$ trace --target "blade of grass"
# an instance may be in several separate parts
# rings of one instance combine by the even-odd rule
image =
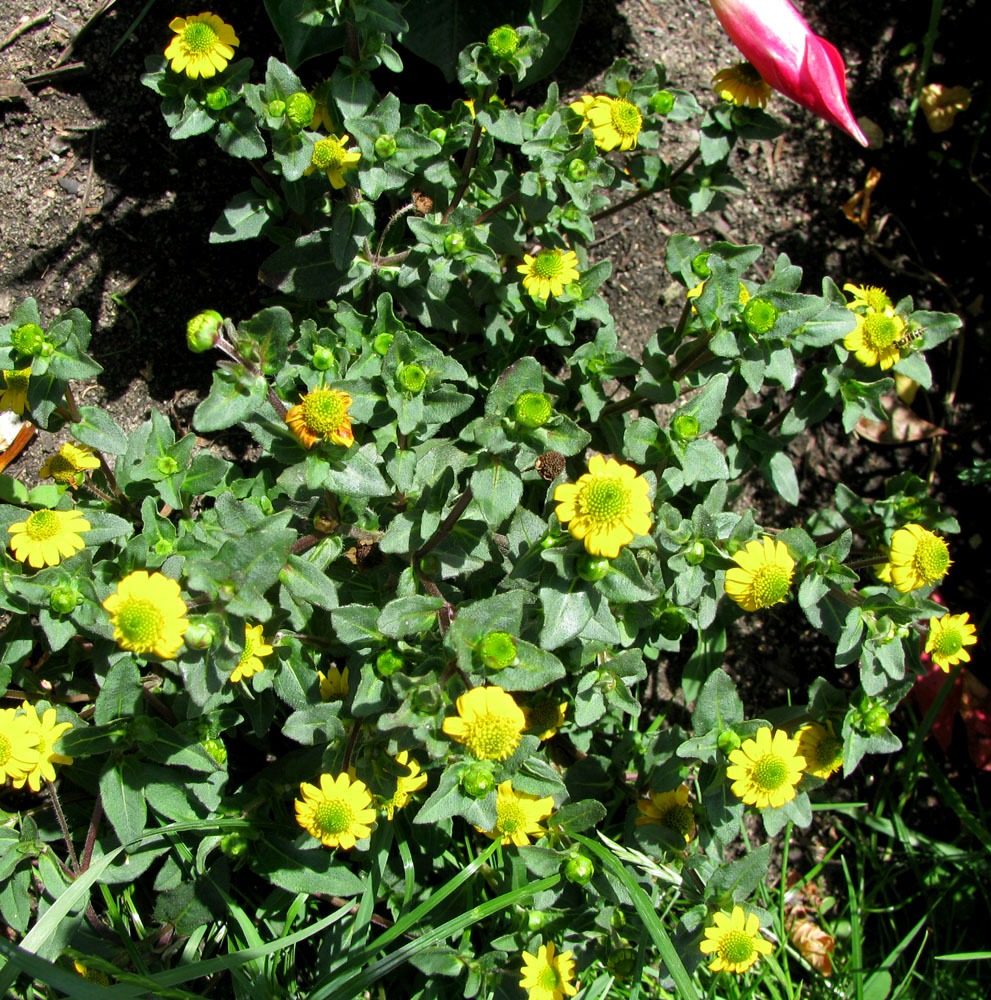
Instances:
[[[863,898],[862,884],[859,889],[855,886],[845,857],[841,856],[841,861],[848,892],[851,931],[850,935],[851,967],[849,971],[853,981],[855,1000],[864,1000],[864,981],[862,939],[862,928],[860,922],[861,902]]]
[[[137,987],[118,986],[109,988],[90,982],[74,972],[69,971],[30,952],[26,952],[9,942],[4,937],[0,937],[0,955],[5,956],[8,962],[7,969],[16,967],[14,979],[18,973],[23,972],[34,980],[45,983],[78,1000],[108,1000],[108,998],[136,998],[146,996],[148,991]]]
[[[955,953],[935,956],[934,960],[938,961],[955,962],[962,962],[976,960],[986,960],[991,959],[991,951],[986,951],[982,952],[977,952]]]

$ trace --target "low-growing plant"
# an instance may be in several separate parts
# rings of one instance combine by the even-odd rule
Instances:
[[[785,930],[763,896],[774,837],[830,805],[838,778],[901,746],[888,725],[926,650],[946,670],[969,658],[975,628],[930,596],[950,568],[955,524],[911,473],[888,480],[882,497],[861,497],[840,483],[827,505],[801,495],[792,446],[823,420],[883,419],[895,372],[930,387],[927,356],[961,324],[869,285],[803,287],[803,273],[782,254],[763,275],[761,247],[672,236],[664,265],[685,296],[637,357],[625,350],[601,289],[611,264],[590,259],[596,223],[623,203],[664,192],[695,213],[740,187],[726,167],[734,141],[778,134],[765,112],[720,100],[706,110],[657,66],[638,76],[622,61],[608,72],[603,91],[564,105],[553,83],[538,107],[511,100],[505,83],[528,81],[549,45],[540,23],[497,26],[456,61],[465,96],[448,109],[404,104],[380,82],[403,69],[395,39],[410,29],[395,3],[345,3],[266,3],[291,59],[271,59],[256,83],[233,28],[211,13],[173,21],[174,39],[146,74],[175,140],[211,133],[224,151],[257,167],[250,187],[222,211],[210,239],[273,242],[260,273],[276,297],[252,317],[203,311],[188,322],[188,348],[222,355],[186,434],[159,410],[131,430],[78,399],[73,385],[102,371],[89,353],[90,321],[78,310],[47,318],[29,298],[0,330],[5,405],[72,439],[46,461],[39,486],[0,476],[4,624],[0,682],[16,705],[0,712],[0,766],[14,789],[0,834],[0,911],[19,943],[0,941],[5,992],[20,974],[78,996],[174,996],[357,997],[383,983],[409,997],[518,995],[603,997],[615,981],[635,991],[646,971],[683,997],[699,997],[712,973],[744,974],[762,957],[791,996],[791,961],[763,932]],[[807,621],[835,651],[835,669],[783,703],[747,713],[723,661],[735,634],[771,617],[794,628]],[[643,717],[642,693],[673,658],[681,664],[685,717]],[[659,151],[668,131],[698,132],[695,151],[675,165]],[[302,82],[301,63],[342,49],[331,77]],[[224,449],[230,427],[251,435],[246,454]]]

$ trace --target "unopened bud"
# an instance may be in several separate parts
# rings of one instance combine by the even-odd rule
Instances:
[[[577,855],[570,858],[565,866],[564,875],[568,881],[578,885],[586,885],[591,879],[594,874],[594,865],[591,859],[584,855]]]
[[[464,250],[466,245],[464,236],[458,232],[448,233],[444,240],[444,251],[447,256],[453,256]]]
[[[314,369],[320,371],[325,371],[337,367],[337,361],[332,349],[324,346],[317,346],[313,351],[311,359],[311,363]]]
[[[742,737],[732,729],[722,730],[717,739],[717,746],[721,753],[727,756],[742,745]]]
[[[219,337],[219,330],[224,318],[215,310],[209,309],[198,314],[189,320],[187,324],[187,344],[190,350],[196,353],[202,353],[212,348]]]
[[[216,86],[207,91],[204,101],[206,105],[210,110],[217,111],[225,110],[231,103],[231,97],[229,91],[224,86]]]
[[[517,31],[511,26],[507,24],[494,29],[488,34],[487,47],[492,54],[500,58],[507,58],[515,54],[519,46],[520,37]]]
[[[691,441],[698,437],[701,430],[699,420],[692,414],[680,414],[673,419],[671,427],[673,435],[679,440],[684,441]]]
[[[382,676],[390,676],[403,669],[404,663],[403,658],[390,650],[385,650],[378,655],[376,659],[376,671]]]
[[[491,670],[500,670],[515,664],[517,657],[517,645],[515,640],[509,633],[502,631],[493,631],[484,636],[477,647],[479,657],[484,666]]]
[[[295,92],[286,100],[285,111],[287,121],[296,129],[304,129],[310,127],[316,108],[316,100],[307,92]]]
[[[578,159],[573,159],[568,165],[567,170],[569,178],[575,182],[579,182],[585,179],[588,173],[588,165],[584,160]]]
[[[286,112],[286,106],[285,102],[279,99],[277,99],[270,102],[267,109],[267,112],[270,117],[278,118],[283,116]]]
[[[691,262],[691,269],[697,276],[703,279],[706,279],[712,274],[707,261],[710,254],[707,252],[703,252],[696,255]]]
[[[49,597],[49,607],[52,613],[60,615],[68,614],[74,610],[79,603],[80,595],[71,585],[64,584],[54,587],[51,591]]]
[[[39,353],[44,343],[44,333],[38,325],[33,323],[29,323],[21,326],[11,333],[11,343],[22,355],[33,356]]]
[[[385,133],[378,136],[374,143],[374,148],[378,157],[382,159],[389,159],[397,152],[397,144],[395,138],[390,134]]]
[[[381,356],[385,356],[388,352],[394,338],[393,334],[384,332],[379,334],[374,338],[372,346],[375,353]]]
[[[401,367],[397,374],[397,380],[401,389],[414,395],[423,391],[427,382],[427,373],[423,367],[415,363],[411,363]]]
[[[553,414],[551,397],[545,393],[526,391],[518,396],[515,402],[513,411],[516,422],[526,427],[533,429],[539,428],[548,422]]]
[[[648,107],[654,113],[664,115],[668,115],[674,108],[676,101],[675,95],[670,90],[661,90],[653,94],[648,101]]]
[[[184,642],[187,647],[197,650],[205,650],[212,645],[216,637],[214,629],[208,623],[193,621],[189,625],[184,635]]]
[[[600,581],[610,572],[611,562],[609,558],[600,556],[593,556],[587,553],[583,553],[578,557],[577,572],[581,579],[591,582]]]
[[[479,799],[483,798],[492,792],[495,788],[495,782],[493,774],[489,769],[482,766],[478,765],[467,768],[459,777],[459,787],[464,794],[472,798]]]

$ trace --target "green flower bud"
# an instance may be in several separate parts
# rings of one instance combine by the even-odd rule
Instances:
[[[614,929],[621,929],[628,923],[625,914],[618,908],[613,910],[610,916],[610,926]]]
[[[388,352],[394,338],[393,334],[384,332],[377,335],[374,339],[372,344],[374,352],[384,357]]]
[[[48,341],[44,341],[41,346],[38,352],[39,356],[43,358],[50,358],[54,352],[54,345]]]
[[[447,132],[445,128],[441,127],[434,127],[428,134],[429,138],[443,146],[446,140]]]
[[[128,734],[132,741],[145,743],[156,741],[159,737],[158,731],[151,719],[144,715],[139,715],[132,718],[127,725]]]
[[[209,648],[216,639],[215,629],[206,622],[198,621],[192,621],[185,632],[184,639],[185,645],[189,648],[197,650],[204,650]]]
[[[71,613],[79,603],[80,597],[79,593],[69,584],[62,584],[53,588],[49,595],[49,607],[52,614],[63,615]]]
[[[578,557],[577,566],[577,573],[581,579],[591,582],[600,581],[610,572],[611,562],[609,558],[600,556],[593,556],[588,553],[583,553]]]
[[[636,966],[636,950],[629,948],[620,948],[611,952],[606,961],[607,969],[618,978],[625,979],[631,977]]]
[[[865,696],[861,699],[858,709],[858,718],[857,723],[859,728],[868,735],[875,736],[881,734],[887,727],[890,721],[890,714],[886,707],[869,696]]]
[[[552,398],[547,394],[530,391],[525,391],[518,396],[513,406],[513,414],[517,423],[528,428],[534,429],[544,426],[553,416]]]
[[[304,129],[310,127],[316,108],[316,101],[310,94],[302,91],[291,94],[286,102],[286,120],[296,129]]]
[[[420,569],[423,574],[429,577],[437,576],[441,569],[441,563],[440,559],[437,555],[430,553],[421,558],[420,563]]]
[[[22,355],[33,356],[39,353],[44,343],[44,333],[38,325],[33,323],[29,323],[21,326],[11,333],[11,343]]]
[[[317,346],[313,351],[311,359],[311,363],[314,369],[318,371],[326,371],[337,367],[337,361],[332,349],[324,346]]]
[[[742,745],[742,738],[732,729],[722,730],[717,739],[717,748],[726,756],[727,756]]]
[[[158,555],[164,557],[168,555],[173,551],[174,543],[169,539],[160,536],[155,542],[153,548],[154,552]]]
[[[517,657],[517,647],[516,640],[509,633],[502,631],[492,631],[483,637],[477,648],[478,655],[484,666],[491,670],[500,670],[515,664]]]
[[[668,608],[661,612],[657,620],[658,631],[666,640],[673,641],[678,639],[688,631],[690,627],[689,623],[683,611],[678,608]]]
[[[672,431],[675,438],[681,441],[691,441],[698,437],[701,428],[697,417],[691,414],[680,414],[673,419],[671,427]]]
[[[585,179],[588,173],[588,165],[584,160],[578,159],[572,159],[568,165],[567,172],[570,179],[575,182],[579,182]]]
[[[395,138],[390,134],[385,133],[378,136],[374,143],[374,148],[377,155],[382,159],[389,159],[397,152],[397,144]]]
[[[584,855],[579,854],[570,858],[565,865],[564,876],[569,882],[579,885],[585,885],[591,880],[595,870],[594,864],[591,859]]]
[[[691,262],[691,269],[697,276],[703,279],[707,279],[711,274],[711,270],[707,263],[708,257],[711,255],[707,252],[703,252],[696,255]]]
[[[203,741],[202,745],[207,752],[219,765],[223,765],[227,762],[228,754],[225,744],[218,738],[211,738]]]
[[[507,58],[516,53],[520,43],[520,36],[514,28],[507,24],[491,30],[487,39],[487,47],[492,54],[500,58]]]
[[[205,104],[211,110],[216,111],[220,111],[228,107],[231,103],[231,96],[227,88],[220,86],[216,86],[207,91],[205,98]]]
[[[904,519],[906,523],[916,521],[921,517],[923,512],[922,507],[919,501],[913,497],[905,497],[897,504],[897,510],[900,518]]]
[[[445,237],[444,242],[444,251],[447,256],[453,256],[461,252],[465,249],[466,244],[464,236],[458,232],[452,232]]]
[[[176,459],[169,455],[164,455],[155,460],[155,465],[156,469],[160,475],[167,477],[175,474],[179,469],[179,465]]]
[[[459,787],[464,794],[475,799],[481,799],[490,794],[495,788],[494,776],[490,770],[480,765],[475,765],[463,771],[459,777]]]
[[[279,99],[277,99],[270,102],[268,106],[267,111],[269,117],[278,118],[283,116],[286,112],[286,103]]]
[[[221,583],[218,587],[218,599],[222,602],[226,603],[234,599],[237,593],[237,589],[234,581],[227,580]],[[279,575],[280,581],[285,570],[281,570]]]
[[[653,94],[648,102],[648,106],[651,112],[663,115],[668,115],[674,108],[676,101],[675,95],[670,90],[661,90]]]
[[[702,563],[706,554],[706,549],[703,541],[697,540],[684,552],[684,559],[691,565],[698,565]]]
[[[414,395],[419,394],[425,388],[427,381],[427,372],[423,367],[415,363],[401,366],[397,374],[397,381],[401,389]]]
[[[193,353],[202,353],[212,348],[219,337],[219,331],[223,318],[217,311],[212,309],[204,311],[190,319],[187,324],[187,346]]]
[[[546,911],[536,910],[526,910],[527,929],[531,932],[537,932],[544,928],[553,918],[553,914]]]
[[[768,300],[761,298],[752,298],[744,308],[743,317],[744,323],[752,334],[759,336],[767,333],[773,329],[780,311]]]
[[[385,650],[378,655],[376,659],[376,671],[382,676],[390,676],[401,670],[405,664],[403,658],[391,650]]]
[[[252,498],[258,508],[266,515],[270,515],[274,513],[274,507],[270,498],[263,495]]]
[[[233,860],[239,859],[245,856],[250,848],[250,840],[242,830],[235,830],[221,836],[220,846],[222,853],[227,857]]]

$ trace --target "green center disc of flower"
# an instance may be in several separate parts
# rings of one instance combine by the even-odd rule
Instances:
[[[527,822],[525,813],[516,802],[503,800],[497,805],[498,828],[501,832],[511,834],[525,827]]]
[[[187,23],[183,33],[183,41],[189,52],[198,55],[206,54],[210,52],[218,40],[217,32],[208,23],[202,22]]]
[[[344,800],[339,799],[322,802],[316,809],[314,815],[315,824],[323,833],[338,835],[343,833],[350,828],[354,820],[354,812],[350,805]]]
[[[744,321],[751,333],[761,335],[770,331],[774,326],[778,317],[778,309],[770,302],[761,298],[754,298],[746,305],[743,315]]]
[[[249,635],[245,640],[245,645],[239,661],[239,665],[244,665],[255,655],[255,643]]]
[[[936,640],[932,648],[933,651],[942,656],[952,656],[960,652],[963,646],[963,636],[960,629],[952,628],[941,631]]]
[[[347,413],[347,405],[344,401],[341,394],[334,390],[315,390],[305,396],[302,403],[304,420],[310,431],[316,435],[327,436],[340,427]]]
[[[510,756],[516,749],[519,744],[519,730],[512,720],[501,716],[485,715],[471,723],[466,736],[465,744],[472,755],[479,759],[488,759],[501,760]]]
[[[619,479],[605,476],[596,476],[583,488],[579,497],[579,502],[584,511],[597,520],[604,521],[620,517],[628,512],[631,497],[628,490]]]
[[[49,459],[49,468],[51,477],[57,482],[62,483],[67,483],[73,480],[75,473],[79,471],[71,461],[61,454],[58,453]]]
[[[784,567],[771,563],[760,568],[753,578],[752,589],[753,598],[758,608],[767,608],[783,600],[788,591],[790,580],[790,574]]]
[[[887,293],[881,288],[874,286],[868,286],[863,289],[863,296],[867,306],[871,309],[882,312],[893,305]]]
[[[20,352],[27,355],[34,354],[41,346],[44,336],[43,332],[37,324],[29,323],[21,326],[12,333],[11,342]]]
[[[0,767],[5,766],[12,754],[12,747],[10,741],[4,736],[0,734]]]
[[[545,990],[551,992],[559,988],[561,983],[561,978],[558,972],[553,966],[547,965],[540,972],[537,978],[539,986]]]
[[[610,107],[610,119],[615,130],[623,136],[635,136],[640,133],[642,122],[642,116],[638,108],[630,102],[625,100],[615,100]]]
[[[60,522],[59,514],[50,510],[45,509],[34,512],[27,520],[25,527],[28,535],[35,541],[45,541],[58,534]]]
[[[516,421],[528,427],[535,428],[543,426],[552,416],[553,410],[550,398],[546,394],[528,391],[520,394],[517,398],[514,405],[514,413]]]
[[[944,540],[935,535],[927,534],[917,545],[912,562],[913,567],[920,576],[928,583],[932,583],[940,579],[945,575],[950,563],[948,549]]]
[[[557,276],[563,269],[562,253],[558,250],[546,249],[540,251],[536,256],[533,263],[533,271],[539,278],[551,279]]]
[[[694,821],[694,815],[690,807],[686,806],[676,805],[666,811],[661,818],[661,825],[686,836],[691,832]]]
[[[883,313],[874,313],[867,316],[864,320],[864,329],[865,337],[872,348],[881,349],[888,347],[897,339],[901,332],[903,326],[896,317],[889,316]]]
[[[479,646],[480,655],[484,663],[492,669],[500,669],[510,666],[517,658],[517,646],[513,637],[504,631],[495,631],[487,634],[482,640]]]
[[[830,768],[842,761],[843,740],[833,736],[826,736],[820,742],[815,752],[815,762],[808,762],[818,769],[825,768]]]
[[[2,372],[8,389],[14,392],[26,392],[28,388],[30,379],[30,370],[15,370]]]
[[[423,367],[414,363],[403,366],[399,371],[397,377],[402,388],[414,394],[422,392],[425,387],[427,380],[427,374]]]
[[[315,144],[312,154],[312,164],[320,170],[331,170],[340,167],[344,161],[345,151],[335,138],[327,138],[319,141]]]
[[[129,599],[117,612],[116,625],[125,640],[135,647],[150,647],[162,636],[164,629],[164,619],[161,613],[149,600]]]
[[[782,786],[788,778],[788,767],[786,762],[780,757],[772,753],[764,756],[753,765],[753,779],[755,784],[765,791],[772,791]]]
[[[492,53],[503,58],[515,53],[519,45],[520,38],[516,30],[508,25],[504,25],[491,31],[486,42]]]
[[[753,942],[747,934],[739,930],[730,930],[721,937],[719,944],[719,955],[726,963],[737,964],[747,962],[752,957],[754,950]]]

